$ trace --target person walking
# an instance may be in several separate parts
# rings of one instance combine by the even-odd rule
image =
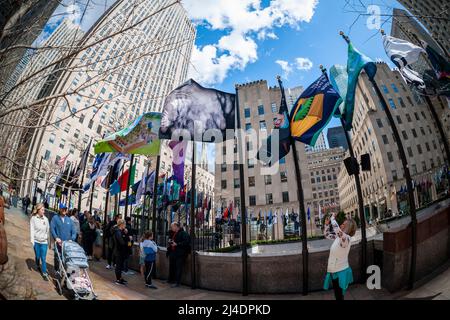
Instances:
[[[26,195],[24,199],[22,201],[22,206],[25,214],[27,215],[28,213],[28,208],[31,202],[31,201],[28,195]]]
[[[69,216],[73,223],[76,231],[76,237],[75,241],[78,243],[81,237],[80,231],[81,232],[80,228],[80,224],[79,222],[77,213],[74,211],[72,211],[69,215]]]
[[[113,256],[114,246],[113,233],[113,229],[117,223],[118,220],[121,219],[121,214],[116,214],[118,215],[115,215],[113,220],[112,220],[107,224],[105,226],[103,232],[107,246],[108,249],[107,254],[107,262],[106,269],[112,269],[113,260],[114,254]]]
[[[332,284],[336,300],[344,300],[344,296],[349,284],[353,282],[353,274],[348,262],[348,257],[351,245],[351,238],[355,235],[357,226],[355,220],[348,218],[339,226],[336,220],[336,213],[333,213],[330,218],[325,219],[325,230],[324,234],[327,239],[335,240],[332,245],[331,245],[326,277],[324,283],[324,290],[328,290],[331,282]],[[334,231],[331,231],[330,225],[331,225]]]
[[[114,256],[116,264],[115,271],[116,279],[115,283],[121,285],[125,285],[127,281],[123,280],[122,273],[124,265],[124,261],[127,254],[127,242],[128,244],[127,236],[124,231],[126,227],[124,219],[117,220],[117,225],[113,227],[113,235],[112,235],[114,243]]]
[[[183,268],[186,258],[190,251],[190,244],[191,240],[189,234],[181,227],[179,222],[173,222],[171,225],[171,229],[173,234],[168,243],[169,267],[169,278],[168,282],[173,283],[172,287],[179,287],[181,283],[181,279]]]
[[[48,219],[45,215],[45,209],[43,204],[39,202],[36,206],[32,214],[30,221],[30,238],[35,254],[35,259],[36,265],[42,276],[44,280],[48,281],[48,276],[46,263],[46,259],[48,247],[48,243],[50,231],[50,228]]]
[[[66,216],[67,212],[67,207],[64,203],[60,203],[59,208],[59,215],[55,215],[52,219],[50,224],[50,228],[52,236],[56,243],[54,248],[55,252],[54,259],[54,266],[55,272],[59,272],[59,263],[56,250],[61,254],[62,243],[65,241],[75,241],[76,237],[76,232],[75,227],[71,219]]]
[[[157,289],[157,287],[152,284],[152,273],[155,265],[156,259],[156,255],[158,248],[156,244],[153,240],[153,233],[147,230],[144,234],[143,240],[140,244],[140,263],[144,270],[144,274],[145,284],[147,288]]]
[[[96,237],[97,233],[96,232],[96,223],[93,217],[89,217],[87,221],[81,226],[81,229],[83,241],[83,247],[86,253],[88,260],[92,260],[93,251],[93,247]]]

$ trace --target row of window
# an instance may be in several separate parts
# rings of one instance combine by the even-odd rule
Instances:
[[[271,193],[265,195],[266,205],[274,204],[273,203],[273,194]],[[282,202],[284,203],[289,202],[289,192],[287,191],[283,192],[282,193]],[[249,198],[249,206],[256,206],[256,196],[254,195],[250,195]],[[239,198],[236,198],[235,201],[236,205],[239,202]]]
[[[265,114],[265,110],[264,105],[259,105],[257,108],[258,115],[261,116]],[[244,114],[245,118],[250,118],[251,116],[251,108],[249,107],[245,107],[244,110]],[[276,113],[278,112],[277,108],[276,103],[272,103],[271,106],[271,111],[272,113]]]
[[[279,173],[281,174],[280,175],[281,181],[283,183],[288,181],[287,174],[286,170]],[[264,177],[265,185],[271,185],[272,183],[272,176],[270,175],[265,175]],[[248,177],[248,181],[249,187],[254,187],[255,185],[255,176],[250,176],[252,177]],[[234,188],[240,188],[240,180],[236,178],[235,180],[234,178]],[[222,180],[221,183],[221,188],[223,189],[227,189],[227,180]]]

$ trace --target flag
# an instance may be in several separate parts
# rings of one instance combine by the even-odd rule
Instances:
[[[415,71],[411,70],[408,66],[418,61],[419,58],[422,53],[426,53],[424,49],[411,43],[407,41],[390,36],[386,35],[383,35],[383,44],[387,55],[390,59],[398,68],[400,72],[407,82],[414,84],[420,88],[423,89],[425,86],[424,82]]]
[[[89,151],[91,147],[92,138],[81,155],[81,158],[79,163],[75,172],[74,178],[77,179],[79,178],[82,173],[83,170],[86,166],[88,161],[89,155]]]
[[[146,166],[144,171],[142,175],[142,179],[141,180],[138,188],[136,192],[136,198],[137,202],[139,202],[142,196],[143,195],[144,195],[147,190],[147,179],[149,178],[148,171],[148,166]]]
[[[437,80],[433,79],[426,81],[426,86],[436,89],[437,94],[445,96],[450,98],[450,61],[442,56],[430,46],[427,43],[425,49],[434,72]]]
[[[60,168],[64,167],[65,162],[67,159],[69,155],[68,153],[65,157],[63,157],[56,162],[56,163]]]
[[[182,140],[184,141],[171,141],[168,146],[172,149],[173,153],[173,164],[172,162],[173,173],[174,179],[178,182],[180,186],[184,186],[184,170],[185,158],[187,147],[187,140]]]
[[[93,147],[96,154],[104,152],[118,152],[130,154],[138,154],[154,156],[159,155],[160,149],[160,141],[158,137],[158,133],[161,122],[161,113],[148,112],[141,115],[133,121],[130,125],[99,142]]]
[[[322,221],[323,217],[320,203],[319,202],[318,213],[320,221]]]
[[[224,141],[226,138],[226,129],[235,129],[235,94],[228,93],[209,88],[204,88],[192,79],[190,79],[172,91],[166,98],[164,103],[159,134],[159,139],[173,139],[178,137],[172,137],[173,132],[176,135],[177,130],[182,129],[188,130],[191,140],[203,141],[203,135],[207,129],[217,130],[222,136]],[[203,142],[212,142],[210,138]]]
[[[333,65],[330,69],[330,81],[335,89],[343,99],[340,104],[335,113],[335,117],[340,117],[344,113],[345,101],[344,101],[347,93],[348,77],[347,70],[345,66],[339,65]]]
[[[114,181],[110,187],[109,192],[110,190],[110,195],[112,196],[116,195],[120,193],[120,185],[117,180],[114,180]]]
[[[308,207],[307,212],[307,218],[309,222],[310,219],[310,207]]]
[[[341,102],[341,98],[337,92],[333,87],[325,74],[323,74],[302,93],[291,110],[290,123],[291,136],[295,139],[311,146],[315,145],[317,139],[322,131],[334,115],[337,108]]]
[[[103,156],[98,157],[97,161],[94,160],[93,167],[93,172],[90,176],[90,180],[84,185],[83,190],[85,193],[89,189],[92,184],[100,177],[107,175],[110,166],[114,168],[114,166],[118,161],[123,160],[129,160],[129,155],[125,155],[121,153],[108,153]]]
[[[128,186],[128,180],[130,180],[130,186],[134,184],[134,180],[135,176],[136,165],[134,164],[131,169],[131,171],[130,173],[130,168],[126,169],[118,179],[118,184],[119,182],[121,192],[126,191],[126,190]],[[131,174],[131,178],[130,179],[130,174]]]
[[[268,223],[271,224],[272,224],[272,221],[273,217],[271,209],[269,211],[268,219]]]
[[[360,52],[355,48],[351,42],[348,45],[348,50],[347,71],[348,77],[347,92],[345,98],[345,103],[343,112],[342,116],[344,124],[345,130],[349,131],[352,127],[352,123],[355,100],[356,88],[360,72],[364,69],[370,79],[374,79],[377,69],[376,63],[369,58]]]

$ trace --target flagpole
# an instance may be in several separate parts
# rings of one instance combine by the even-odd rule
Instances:
[[[195,199],[194,201],[195,193],[195,186],[196,172],[195,157],[196,147],[195,149],[196,142],[192,139],[192,156],[191,187],[190,220],[190,226],[191,248],[191,285],[192,289],[196,289],[196,283],[195,260],[195,252],[194,248],[195,240],[195,217],[194,211]]]
[[[450,162],[450,149],[447,138],[443,129],[442,124],[431,101],[431,100],[427,94],[424,94],[425,100],[426,101],[431,114],[440,134],[442,142],[444,145],[445,152],[446,154],[447,162]],[[413,36],[419,45],[422,43],[420,41],[415,34],[413,34]],[[384,37],[385,33],[384,30],[380,30],[381,33]],[[408,36],[409,38],[409,36],[410,35],[405,32]],[[439,98],[438,94],[435,95]]]
[[[157,195],[157,190],[159,174],[160,160],[160,155],[157,156],[156,164],[153,189],[152,202],[152,231],[155,239],[157,239],[156,234],[156,215]],[[150,223],[150,219],[149,218],[148,224]]]
[[[107,190],[105,204],[105,208],[103,222],[105,226],[106,224],[107,216],[109,200],[110,196],[110,191],[111,177],[113,173],[112,170],[114,168],[111,168],[111,170],[108,174],[107,179]],[[103,238],[102,245],[102,256],[104,260],[106,257],[106,237],[101,237]]]
[[[127,218],[128,210],[129,191],[132,177],[133,166],[134,158],[134,154],[132,154],[131,157],[130,162],[128,179],[127,184],[126,194],[125,203],[125,207],[124,218]]]
[[[149,175],[151,168],[151,160],[149,159],[147,159],[147,170],[146,175],[142,178],[141,183],[145,183],[144,188],[144,199],[141,212],[141,216],[140,225],[141,235],[143,235],[144,231],[144,217],[146,206],[146,202],[147,182],[147,178]],[[137,201],[139,199],[136,199],[136,203]],[[148,216],[148,221],[149,219],[149,214]]]
[[[302,242],[302,249],[303,271],[303,295],[308,295],[308,257],[309,255],[307,246],[306,219],[306,214],[304,206],[304,196],[301,178],[301,174],[297,150],[295,140],[290,135],[290,143],[292,147],[293,151],[294,162],[295,172],[297,187],[297,198],[299,202],[300,211],[301,219],[301,226],[302,232],[301,236]],[[285,102],[285,95],[280,75],[277,78],[280,87],[282,98]]]
[[[361,224],[361,263],[360,267],[361,279],[361,283],[365,283],[367,276],[366,270],[367,266],[367,244],[366,227],[364,211],[364,205],[361,186],[360,177],[359,166],[358,169],[354,174],[355,184],[357,193],[360,222]],[[345,134],[345,136],[349,150],[350,158],[356,159],[354,151],[352,146],[349,132],[345,128],[344,122],[342,117],[340,117],[340,121]],[[321,64],[320,69],[324,75],[328,78],[327,71]]]
[[[374,78],[369,79],[381,103],[393,133],[395,142],[396,142],[405,177],[407,186],[411,219],[411,259],[408,289],[413,290],[416,270],[417,242],[417,224],[416,211],[411,177],[406,157],[400,136],[392,115],[383,95],[380,90],[377,83]],[[341,30],[340,34],[347,43],[351,43],[349,39]]]
[[[80,191],[79,189],[78,207],[78,212],[81,213],[81,204],[83,188],[84,179],[86,167],[88,156],[86,158],[85,164],[84,162],[83,168],[81,180]],[[92,137],[90,143],[89,141],[89,146],[90,146],[92,139]]]

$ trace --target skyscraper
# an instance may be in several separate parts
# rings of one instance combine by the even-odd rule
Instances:
[[[328,128],[327,137],[329,148],[336,148],[341,147],[346,150],[348,149],[348,144],[345,136],[345,132],[342,126],[337,126],[339,127]]]
[[[52,162],[68,155],[68,161],[73,163],[78,160],[83,149],[91,139],[95,142],[125,126],[139,115],[149,111],[161,111],[163,100],[170,91],[186,80],[187,71],[195,36],[195,29],[181,4],[167,0],[159,1],[124,1],[120,0],[110,7],[91,28],[79,43],[80,50],[74,59],[70,60],[56,80],[46,84],[41,92],[44,95],[64,95],[52,101],[54,108],[43,117],[44,121],[54,124],[52,131],[47,128],[34,131],[27,156],[27,162],[36,166],[41,156],[47,161]],[[102,188],[97,188],[93,195],[94,208],[100,208],[105,196]],[[136,174],[139,178],[144,168],[144,156],[138,156]],[[21,185],[21,194],[29,193],[32,188],[30,181],[24,180]],[[35,172],[27,167],[21,176],[25,179],[32,178]],[[88,163],[93,161],[92,153]]]
[[[435,39],[444,49],[448,55],[450,52],[450,41],[449,37],[450,31],[450,22],[448,18],[450,11],[450,3],[446,1],[412,0],[399,0],[400,3],[408,9],[410,13],[416,17],[428,30],[430,34],[432,34]]]
[[[312,152],[319,151],[327,149],[326,141],[325,140],[325,136],[323,132],[324,131],[322,131],[317,138],[315,146],[313,147],[309,145],[305,145],[305,151],[308,152]]]

